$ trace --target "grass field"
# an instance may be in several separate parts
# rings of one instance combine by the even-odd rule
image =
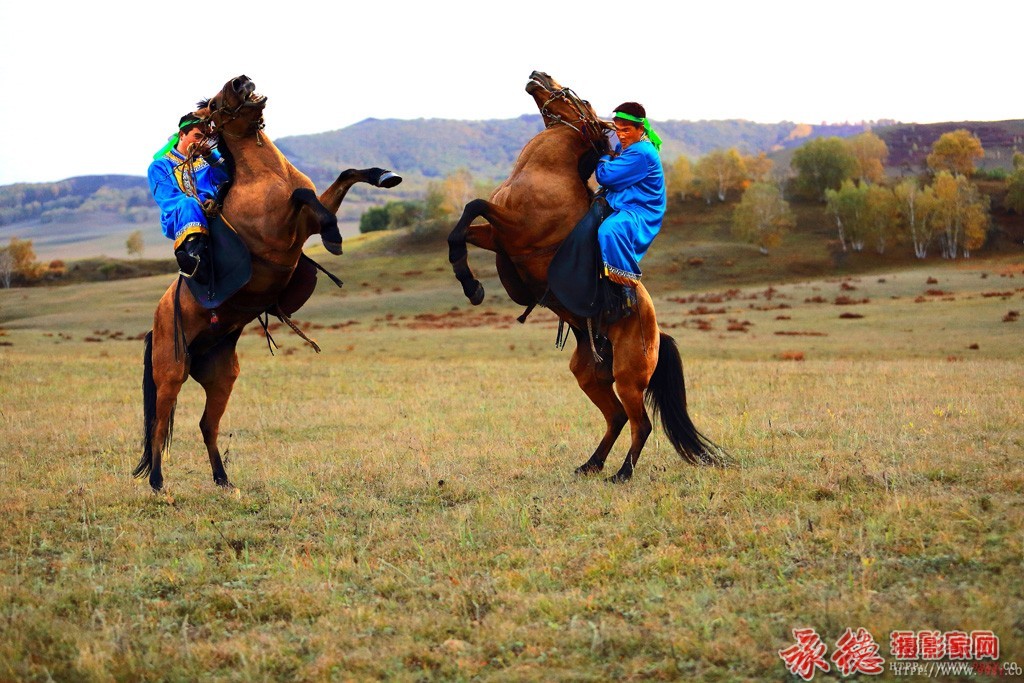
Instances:
[[[325,350],[319,356],[282,328],[273,334],[282,348],[270,356],[263,336],[248,332],[238,345],[242,372],[221,430],[233,492],[214,488],[200,434],[201,390],[189,383],[178,400],[176,439],[165,461],[166,492],[158,496],[128,475],[141,453],[141,334],[169,277],[0,292],[0,515],[0,680],[781,680],[788,676],[777,651],[794,644],[793,628],[813,626],[832,650],[846,627],[868,629],[888,662],[891,630],[992,631],[1000,638],[1000,661],[1024,663],[1024,365],[1024,261],[1019,252],[952,264],[887,264],[861,273],[799,274],[831,265],[781,250],[767,260],[725,244],[698,226],[685,253],[666,248],[651,256],[651,285],[663,329],[678,340],[686,367],[690,412],[699,428],[731,452],[740,464],[724,471],[686,466],[656,431],[627,486],[571,476],[597,443],[604,424],[566,369],[572,349],[555,350],[555,318],[539,310],[521,327],[483,252],[471,253],[490,296],[477,310],[466,304],[440,252],[395,249],[384,235],[360,239],[335,263],[347,286],[329,291],[326,281],[297,317]],[[626,453],[624,436],[609,460],[610,475]]]

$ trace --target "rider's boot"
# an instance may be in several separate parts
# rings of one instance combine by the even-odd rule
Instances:
[[[181,274],[185,277],[194,279],[201,284],[209,283],[210,269],[209,246],[209,239],[206,234],[198,233],[189,236],[175,251],[175,255]]]

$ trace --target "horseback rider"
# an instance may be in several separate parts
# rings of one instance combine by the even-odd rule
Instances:
[[[216,201],[218,191],[229,178],[223,159],[215,147],[215,140],[209,136],[208,123],[193,112],[180,117],[177,132],[160,151],[155,154],[148,170],[148,179],[151,192],[161,211],[161,226],[166,237],[174,240],[174,253],[182,275],[195,278],[197,282],[205,283],[209,280],[210,272],[208,221],[203,205],[210,206]]]
[[[667,203],[663,169],[659,154],[661,140],[651,127],[644,107],[636,102],[625,102],[616,108],[613,118],[619,143],[613,154],[601,156],[596,169],[596,179],[604,189],[604,197],[612,213],[605,218],[598,231],[598,239],[604,264],[604,275],[611,281],[622,285],[626,303],[632,307],[636,302],[636,289],[641,277],[639,263],[660,230]]]

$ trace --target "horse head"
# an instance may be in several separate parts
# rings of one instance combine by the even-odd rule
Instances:
[[[236,138],[254,135],[263,128],[263,112],[268,98],[255,92],[254,82],[244,75],[229,80],[220,91],[210,99],[199,102],[198,114],[209,119],[215,130]]]
[[[544,120],[546,129],[563,124],[578,131],[586,142],[602,153],[608,150],[608,140],[604,132],[615,129],[614,125],[599,118],[589,102],[578,97],[574,91],[561,85],[548,74],[534,70],[525,89],[534,99]]]

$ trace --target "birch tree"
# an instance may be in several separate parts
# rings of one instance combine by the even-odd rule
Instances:
[[[1013,157],[1014,170],[1007,180],[1007,193],[1004,199],[1004,206],[1014,211],[1019,214],[1024,214],[1024,155],[1017,151]]]
[[[700,159],[696,164],[695,173],[699,189],[706,202],[710,204],[712,195],[718,196],[719,201],[724,202],[728,191],[740,189],[747,176],[742,157],[734,147],[727,150],[714,150]]]
[[[2,248],[0,251],[0,284],[5,288],[10,288],[14,271],[15,264],[13,256],[7,248]]]
[[[948,171],[954,175],[971,176],[975,169],[974,161],[984,156],[984,151],[980,139],[964,128],[943,134],[933,145],[932,151],[927,158],[927,166],[934,172]]]
[[[857,162],[843,141],[837,137],[814,139],[797,149],[792,158],[791,165],[797,172],[796,185],[799,192],[809,199],[825,201],[825,192],[829,189],[838,190],[845,180],[852,178],[857,169]]]
[[[894,189],[898,210],[911,240],[915,257],[919,259],[926,258],[928,247],[932,239],[932,219],[935,209],[935,195],[932,186],[920,187],[916,178],[906,178],[897,185]]]
[[[838,190],[829,189],[825,191],[827,211],[835,218],[843,251],[847,251],[847,241],[852,251],[859,252],[863,250],[865,242],[865,235],[867,228],[867,199],[866,186],[857,185],[854,181],[846,179]]]
[[[863,183],[879,183],[885,178],[885,164],[888,158],[889,152],[887,145],[881,138],[872,132],[868,131],[847,139],[846,144],[856,164],[854,175]]]
[[[692,189],[694,181],[694,173],[693,166],[689,159],[684,155],[680,155],[676,160],[666,166],[665,170],[666,174],[666,188],[668,196],[677,198],[684,201],[689,193]]]
[[[749,185],[734,212],[733,221],[733,232],[736,236],[749,242],[757,244],[761,253],[767,255],[770,248],[777,246],[781,241],[783,233],[795,225],[795,220],[789,205],[783,198],[777,186],[771,183],[760,182]]]
[[[955,259],[961,252],[965,258],[969,257],[971,251],[983,245],[987,231],[989,220],[989,198],[979,192],[976,186],[963,175],[954,175],[948,171],[941,171],[937,175],[933,184],[936,202],[935,214],[942,256],[949,259]]]
[[[893,191],[887,187],[875,184],[866,186],[865,196],[866,202],[866,237],[872,241],[878,254],[884,254],[888,245],[897,239],[898,235],[897,223],[899,215],[897,202]]]
[[[768,182],[771,178],[774,167],[774,161],[768,157],[763,151],[756,155],[743,156],[742,158],[746,171],[747,177],[754,182]]]
[[[129,256],[137,256],[141,258],[144,250],[144,242],[142,230],[136,230],[131,233],[126,240],[126,249]]]

